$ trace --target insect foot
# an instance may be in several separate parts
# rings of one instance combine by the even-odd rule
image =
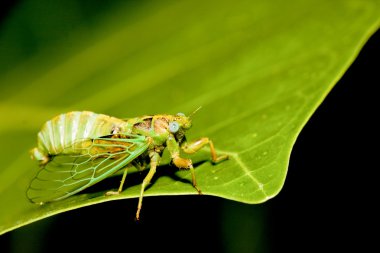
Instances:
[[[198,186],[193,184],[193,186],[197,191],[199,195],[203,195],[201,190],[200,190]]]
[[[105,196],[111,196],[118,195],[121,193],[118,191],[107,191],[105,194]]]
[[[215,155],[215,158],[210,161],[214,164],[217,164],[221,162],[229,159],[229,156],[227,155],[223,155],[216,157]]]

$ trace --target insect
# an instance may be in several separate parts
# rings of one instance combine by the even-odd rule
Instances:
[[[30,184],[27,192],[27,196],[31,202],[42,204],[48,202],[62,200],[87,188],[119,171],[124,170],[120,185],[117,191],[108,191],[105,195],[116,195],[122,191],[128,169],[133,166],[143,169],[149,165],[149,170],[142,183],[135,219],[139,219],[145,189],[153,177],[160,162],[161,156],[166,147],[169,152],[173,164],[180,169],[190,170],[192,177],[192,184],[197,191],[201,193],[197,185],[194,170],[191,159],[181,158],[180,151],[190,154],[195,153],[203,147],[209,145],[211,156],[211,160],[214,164],[229,158],[225,155],[217,156],[212,140],[206,137],[190,142],[186,141],[185,132],[191,128],[191,118],[199,108],[187,117],[182,112],[175,115],[162,114],[151,116],[145,116],[126,119],[122,119],[86,111],[74,111],[59,115],[45,123],[38,135],[37,147],[31,149],[31,158],[39,162],[41,168]]]

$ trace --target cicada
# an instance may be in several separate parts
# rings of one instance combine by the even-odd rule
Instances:
[[[133,166],[142,169],[149,166],[149,170],[142,182],[135,219],[139,219],[145,189],[152,179],[160,162],[163,151],[167,148],[173,164],[180,169],[190,170],[192,177],[192,184],[197,191],[201,192],[197,185],[194,170],[191,159],[181,157],[180,150],[191,155],[207,145],[210,149],[212,163],[217,163],[228,158],[226,155],[217,156],[212,140],[206,137],[190,142],[186,140],[185,133],[191,126],[191,115],[186,116],[182,113],[171,115],[164,114],[122,119],[86,111],[74,111],[59,115],[45,123],[38,135],[37,147],[31,149],[31,158],[38,161],[41,168],[30,184],[26,194],[30,201],[40,204],[64,199],[85,189],[118,172],[124,172],[118,190],[114,191],[108,191],[105,195],[115,195],[122,192],[128,169]]]

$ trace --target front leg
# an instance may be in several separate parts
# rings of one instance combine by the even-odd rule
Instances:
[[[184,158],[180,157],[180,150],[179,145],[175,139],[171,134],[168,138],[167,142],[167,146],[168,150],[170,153],[174,165],[180,169],[186,169],[190,170],[192,177],[192,183],[193,187],[197,190],[200,195],[201,191],[197,186],[195,175],[195,171],[193,167],[191,159]]]
[[[224,160],[228,159],[228,156],[226,155],[217,156],[213,143],[209,138],[205,137],[204,137],[186,144],[186,141],[181,147],[181,148],[185,153],[192,154],[198,151],[206,145],[208,144],[210,148],[211,155],[212,161],[213,163],[217,163]]]

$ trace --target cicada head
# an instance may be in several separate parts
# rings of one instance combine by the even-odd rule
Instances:
[[[191,119],[182,113],[178,113],[175,115],[171,116],[171,118],[169,122],[168,127],[169,132],[173,134],[178,142],[180,143],[185,140],[185,132],[189,129],[191,128]]]
[[[202,107],[199,107],[194,111],[188,116],[187,116],[183,113],[177,113],[172,121],[172,122],[169,123],[169,131],[173,133],[174,133],[180,130],[181,129],[185,131],[191,128],[191,126],[192,116]]]
[[[191,128],[191,118],[182,113],[177,113],[175,119],[176,123],[177,121],[180,127],[181,128],[185,130],[187,130]]]
[[[168,129],[171,133],[175,134],[179,132],[183,132],[191,128],[191,119],[183,114],[184,113],[177,113],[176,115],[172,117],[169,123]]]
[[[183,113],[178,113],[175,115],[169,117],[169,123],[168,128],[169,132],[170,132],[176,136],[177,140],[182,140],[184,136],[186,131],[191,128],[192,124],[192,116],[202,107],[199,107],[193,112],[188,116],[187,116]]]

